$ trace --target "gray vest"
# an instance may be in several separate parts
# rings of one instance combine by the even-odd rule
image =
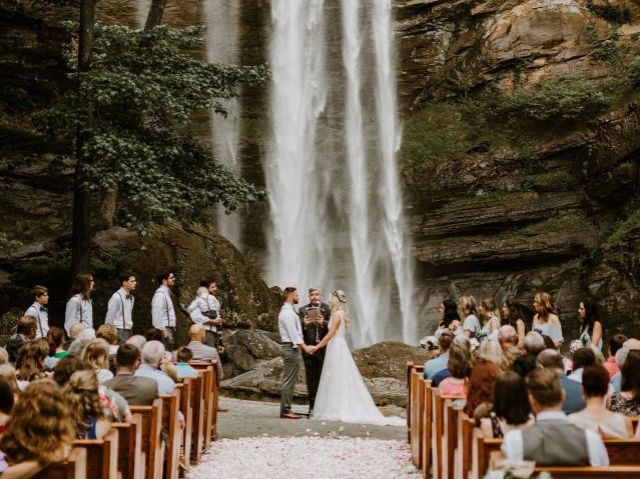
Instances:
[[[537,466],[589,466],[590,462],[585,431],[566,420],[542,420],[531,426],[522,430],[524,460],[535,461]]]

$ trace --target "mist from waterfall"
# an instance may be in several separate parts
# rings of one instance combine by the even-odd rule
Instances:
[[[210,63],[239,64],[239,51],[238,42],[241,2],[224,0],[205,0],[203,4],[206,33],[207,58]],[[228,101],[225,106],[229,114],[225,117],[211,110],[212,150],[216,159],[225,166],[236,176],[241,176],[241,167],[238,154],[240,126],[240,100],[236,98]],[[242,250],[241,235],[241,224],[237,213],[225,214],[224,209],[220,205],[217,209],[217,231]]]
[[[400,137],[395,84],[393,23],[389,0],[354,1],[350,0],[310,0],[306,2],[271,0],[272,23],[270,61],[272,71],[271,94],[272,145],[266,170],[267,187],[270,197],[271,225],[268,274],[270,284],[297,286],[301,291],[301,301],[305,301],[307,286],[323,286],[326,300],[331,289],[344,289],[350,298],[352,322],[351,340],[357,347],[388,339],[402,339],[413,344],[417,338],[412,305],[413,293],[412,261],[403,216],[403,205],[396,158]],[[341,48],[331,50],[335,36]]]

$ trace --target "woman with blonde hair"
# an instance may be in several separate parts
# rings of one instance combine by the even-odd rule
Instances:
[[[94,339],[83,350],[81,358],[87,366],[95,371],[100,384],[106,382],[114,377],[113,373],[109,370],[109,344],[103,339]]]
[[[481,317],[483,321],[483,324],[479,335],[486,339],[496,339],[498,330],[500,327],[500,313],[496,301],[492,298],[489,297],[482,300],[480,304],[479,311]]]
[[[552,296],[544,291],[535,295],[533,306],[536,312],[532,324],[532,330],[544,335],[550,336],[557,348],[560,348],[563,342],[562,328],[555,303]]]
[[[313,353],[320,348],[327,347],[313,414],[313,419],[331,420],[355,423],[386,425],[402,425],[402,418],[385,418],[377,408],[354,361],[346,341],[346,331],[350,322],[346,295],[342,290],[337,290],[332,293],[331,303],[331,320],[328,333],[317,345],[310,348]]]
[[[0,439],[0,477],[13,479],[33,477],[48,464],[63,460],[74,438],[73,421],[71,411],[67,403],[61,400],[62,390],[53,380],[39,380],[30,384],[21,395],[22,400],[17,402],[12,409],[11,419],[7,424],[4,435]]]
[[[459,301],[460,308],[465,318],[461,328],[458,329],[459,332],[461,329],[464,335],[469,338],[476,337],[481,333],[481,327],[480,322],[477,316],[478,310],[476,299],[472,296],[462,296]]]
[[[69,380],[65,385],[63,391],[64,399],[70,407],[73,414],[73,418],[72,423],[75,427],[75,434],[78,439],[101,439],[110,430],[110,423],[104,419],[104,414],[103,407],[100,401],[99,388],[99,383],[95,372],[91,370],[81,370],[72,374]]]

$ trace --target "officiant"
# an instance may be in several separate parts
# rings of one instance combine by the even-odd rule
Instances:
[[[330,306],[322,301],[322,291],[318,288],[310,288],[308,292],[309,294],[309,303],[299,309],[299,313],[303,332],[304,343],[310,346],[317,345],[325,336],[328,332],[328,326],[331,313]],[[304,362],[309,401],[309,414],[312,413],[318,389],[323,366],[326,348],[323,348],[312,355],[302,352]]]

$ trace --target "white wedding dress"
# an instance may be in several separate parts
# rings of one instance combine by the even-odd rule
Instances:
[[[313,413],[312,419],[378,425],[389,425],[404,426],[406,423],[404,419],[397,417],[385,417],[377,408],[354,361],[345,338],[345,330],[344,323],[342,320],[335,334],[328,344]]]

